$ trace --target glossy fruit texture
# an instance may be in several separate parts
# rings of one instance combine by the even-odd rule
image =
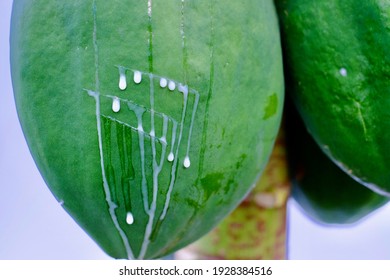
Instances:
[[[379,193],[390,194],[390,110],[390,78],[390,54],[388,50],[390,43],[390,2],[381,0],[365,1],[343,0],[312,1],[307,0],[282,0],[277,2],[284,42],[289,88],[307,127],[323,151],[339,166],[357,180]]]
[[[12,76],[18,113],[31,152],[46,182],[56,198],[65,209],[108,254],[116,258],[157,258],[175,251],[205,234],[236,206],[254,184],[267,163],[279,127],[283,97],[283,76],[278,26],[273,1],[250,1],[243,5],[237,2],[170,0],[163,1],[141,0],[70,0],[66,1],[16,0],[13,7],[11,39]]]
[[[378,194],[374,192],[357,182],[336,165],[324,154],[311,136],[307,131],[300,117],[293,106],[288,106],[287,119],[288,135],[287,133],[290,167],[293,184],[292,195],[295,200],[309,217],[320,223],[341,225],[354,223],[360,220],[388,202],[389,198]]]

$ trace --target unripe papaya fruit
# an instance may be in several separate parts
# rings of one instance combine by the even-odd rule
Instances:
[[[160,1],[144,0],[93,0],[77,1],[15,0],[13,6],[11,40],[12,77],[18,113],[27,142],[37,165],[54,196],[83,229],[111,256],[117,258],[152,259],[166,255],[192,242],[207,232],[232,210],[249,191],[265,167],[278,131],[283,103],[283,72],[277,19],[273,1],[250,1],[243,5],[239,2],[171,0]]]
[[[276,1],[280,18],[286,60],[289,88],[307,127],[323,151],[340,167],[357,180],[376,192],[390,196],[390,125],[389,118],[390,96],[390,54],[388,50],[390,43],[390,2],[377,0],[369,1],[339,0],[316,1],[304,0],[282,0]]]
[[[289,162],[293,185],[292,190],[292,195],[294,199],[301,207],[307,215],[319,223],[340,225],[345,224],[351,224],[357,222],[385,204],[389,201],[388,197],[377,194],[356,181],[343,171],[324,154],[306,129],[301,118],[292,106],[288,106],[287,119],[287,134],[289,157]]]

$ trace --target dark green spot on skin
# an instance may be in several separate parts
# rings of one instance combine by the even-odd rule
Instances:
[[[239,158],[238,162],[236,164],[236,169],[239,170],[243,165],[244,160],[248,157],[247,156],[246,154],[242,154]]]
[[[208,197],[209,197],[214,193],[216,193],[221,187],[222,182],[224,178],[224,173],[211,173],[201,179],[201,183],[204,188],[205,196],[204,194],[206,201]]]
[[[226,186],[224,188],[224,193],[227,194],[228,194],[230,190],[236,188],[237,186],[237,184],[235,180],[234,181],[234,177],[231,177],[226,184]]]
[[[272,95],[268,97],[267,102],[267,103],[264,114],[263,119],[266,120],[273,116],[277,113],[278,105],[278,97],[276,93],[273,93]]]

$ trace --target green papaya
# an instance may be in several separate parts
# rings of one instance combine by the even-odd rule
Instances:
[[[308,132],[305,127],[302,120],[291,103],[287,108],[287,137],[290,171],[293,185],[292,190],[292,195],[294,199],[308,216],[319,223],[339,225],[356,223],[377,209],[384,205],[389,201],[388,197],[379,195],[357,182],[343,171],[326,156]]]
[[[106,253],[115,258],[144,259],[160,258],[192,242],[209,231],[242,200],[257,180],[266,165],[279,127],[283,102],[283,72],[277,15],[272,0],[258,1],[252,0],[243,5],[237,2],[169,0],[161,1],[143,0],[91,0],[77,1],[15,0],[13,4],[11,31],[11,53],[12,77],[17,109],[22,128],[34,160],[51,191],[63,207]]]
[[[367,1],[341,0],[313,1],[307,0],[276,0],[280,20],[286,63],[287,82],[289,90],[309,131],[324,152],[340,167],[358,181],[380,194],[390,196],[390,122],[387,121],[389,117],[390,97],[389,77],[390,69],[390,54],[387,49],[390,44],[390,2],[377,0]]]

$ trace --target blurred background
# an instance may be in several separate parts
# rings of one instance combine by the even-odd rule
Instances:
[[[0,260],[17,259],[109,259],[60,206],[52,196],[41,177],[30,155],[17,118],[13,97],[9,66],[9,28],[12,0],[1,0],[0,5]],[[331,228],[316,224],[304,216],[295,202],[290,200],[288,206],[288,259],[390,259],[390,205],[383,207],[355,226]]]

